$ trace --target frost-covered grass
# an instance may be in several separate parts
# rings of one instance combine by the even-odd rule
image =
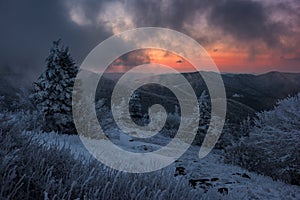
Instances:
[[[132,176],[135,179],[145,178],[144,183],[151,187],[153,191],[157,190],[154,183],[149,185],[146,179],[149,179],[149,183],[153,181],[159,182],[159,184],[178,184],[178,180],[182,185],[182,189],[197,193],[201,198],[208,199],[220,199],[221,197],[225,199],[300,199],[300,188],[296,186],[292,186],[279,181],[272,180],[272,178],[252,173],[237,166],[225,164],[221,162],[220,155],[212,153],[206,158],[199,160],[197,156],[199,150],[197,146],[193,146],[175,163],[162,170],[155,172],[142,175],[123,174],[125,179],[127,179],[130,184]],[[41,145],[42,144],[48,148],[52,145],[56,146],[60,149],[66,147],[70,149],[70,153],[76,158],[82,156],[83,160],[88,159],[90,155],[81,143],[77,135],[60,135],[56,133],[40,133],[35,135],[35,137]],[[211,180],[218,177],[218,181],[209,181],[204,184],[198,185],[195,189],[189,190],[192,188],[189,184],[189,180],[206,179]],[[174,177],[176,167],[184,167],[187,175]],[[225,196],[218,193],[218,188],[227,188],[229,192]],[[180,195],[176,198],[183,199],[188,199],[186,195],[180,196]],[[246,177],[242,174],[247,174],[250,178]],[[29,132],[26,135],[35,134]],[[164,182],[166,178],[169,182]],[[141,144],[138,141],[136,145]],[[202,185],[207,187],[203,189]],[[152,144],[144,144],[148,146]],[[161,199],[169,199],[165,197]],[[133,148],[133,145],[128,147]],[[171,191],[173,188],[168,192],[175,192]],[[109,170],[104,167],[104,169]]]
[[[202,190],[195,190],[188,186],[186,181],[180,178],[174,178],[173,173],[168,170],[163,170],[151,173],[143,174],[129,174],[112,170],[102,165],[90,158],[79,156],[75,159],[72,155],[71,150],[65,147],[59,148],[55,145],[51,145],[46,147],[38,142],[33,138],[20,133],[19,127],[15,126],[10,123],[1,123],[0,137],[1,137],[0,143],[1,147],[0,152],[0,180],[1,184],[0,189],[0,199],[195,199],[208,198],[206,193],[205,195]],[[214,197],[219,198],[221,195],[215,191]]]
[[[28,122],[32,121],[37,122],[38,115],[21,111],[17,113],[0,113],[0,199],[300,199],[300,187],[287,184],[243,169],[239,167],[222,163],[219,155],[212,153],[204,159],[198,160],[199,147],[193,146],[175,163],[161,170],[143,174],[130,174],[113,170],[103,165],[91,157],[89,153],[82,144],[78,136],[74,135],[66,135],[54,133],[44,133],[38,130],[38,123],[28,126]],[[249,141],[249,151],[245,152],[241,151],[239,155],[253,156],[248,163],[257,161],[257,156],[262,156],[266,164],[271,163],[269,167],[274,167],[274,173],[281,165],[277,165],[278,160],[265,159],[268,153],[277,152],[278,148],[273,141],[278,137],[293,137],[292,143],[288,143],[288,147],[280,146],[284,154],[290,156],[282,158],[296,158],[296,162],[292,160],[298,170],[297,152],[298,148],[292,145],[299,143],[299,137],[290,134],[299,131],[299,120],[295,119],[299,115],[299,97],[291,99],[292,104],[281,103],[281,111],[271,111],[263,113],[251,131],[249,138],[255,138]],[[127,148],[135,148],[146,145],[147,147],[163,145],[162,141],[149,141],[155,144],[136,141],[128,143]],[[185,175],[174,176],[177,167],[184,167]],[[190,180],[199,180],[206,179],[205,183],[198,182],[195,188],[190,185]],[[273,130],[271,135],[259,134],[262,130]],[[217,192],[221,188],[228,188],[228,194]],[[254,147],[258,140],[260,143]],[[162,135],[159,139],[164,140]],[[257,140],[258,135],[262,138]],[[288,113],[283,115],[283,111]],[[255,133],[255,137],[250,136]],[[294,151],[296,156],[292,156]],[[233,155],[227,152],[229,156]],[[26,129],[31,131],[23,131]],[[287,135],[279,135],[283,133]]]

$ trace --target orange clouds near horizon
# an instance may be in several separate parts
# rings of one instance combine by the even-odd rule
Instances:
[[[143,50],[138,50],[130,52],[122,56],[114,61],[110,66],[108,72],[124,72],[136,66],[144,64],[153,63],[164,65],[171,67],[178,71],[183,72],[188,72],[195,71],[194,67],[186,60],[184,58],[173,53],[158,49],[147,49]]]
[[[220,72],[229,73],[262,73],[270,71],[270,67],[276,71],[277,69],[280,70],[281,65],[286,65],[289,58],[291,61],[294,55],[289,56],[292,58],[286,57],[284,60],[282,57],[278,56],[272,52],[261,52],[254,56],[250,58],[248,51],[235,49],[212,48],[208,48],[207,51],[213,61],[214,61]],[[155,63],[169,66],[181,72],[191,72],[195,71],[194,67],[186,60],[182,57],[171,52],[166,51],[157,49],[145,49],[143,50],[137,50],[126,54],[115,60],[110,66],[108,72],[125,72],[130,69],[136,66],[149,63]],[[290,62],[290,69],[287,69],[287,71],[299,70],[298,65],[297,67],[298,62],[294,63]]]

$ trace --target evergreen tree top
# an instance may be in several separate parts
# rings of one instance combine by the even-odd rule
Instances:
[[[58,40],[53,42],[49,55],[46,59],[46,68],[45,70],[34,84],[34,92],[31,96],[31,98],[37,107],[44,113],[45,117],[44,131],[55,131],[73,133],[75,132],[75,128],[72,119],[72,92],[76,75],[78,71],[78,67],[76,66],[74,61],[69,52],[69,48],[62,45],[60,40]]]
[[[74,69],[74,67],[77,74],[77,67],[73,66],[75,65],[75,63],[69,52],[69,48],[61,44],[61,40],[60,39],[58,40],[53,42],[53,44],[50,50],[50,53],[48,57],[46,58],[47,68],[55,67],[59,66],[63,68],[70,68],[70,67]],[[70,70],[72,69],[67,69]]]

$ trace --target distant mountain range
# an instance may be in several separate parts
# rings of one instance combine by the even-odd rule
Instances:
[[[228,102],[228,115],[234,115],[238,120],[242,116],[253,115],[255,112],[270,109],[272,109],[278,100],[297,93],[300,92],[300,73],[269,72],[261,75],[243,74],[222,74],[222,78],[224,83]],[[122,74],[118,73],[109,73],[100,79],[98,90],[99,98],[109,96],[116,82]],[[19,87],[12,84],[12,81],[6,81],[4,78],[0,78],[0,96],[5,96],[8,104],[16,97],[16,93],[20,91]],[[199,73],[185,73],[183,74],[192,86],[195,91],[196,95],[200,95],[203,90],[207,89],[205,83]],[[176,101],[175,96],[161,88],[156,88],[155,91],[157,93],[155,98],[165,99],[163,101]],[[211,76],[212,77],[216,75],[214,72],[203,72],[207,77]],[[142,91],[147,92],[151,87],[142,88]],[[167,79],[168,75],[161,75],[163,79]],[[169,81],[174,81],[174,84],[180,84],[182,83],[177,83],[173,80],[174,76]],[[145,99],[149,100],[149,93]],[[97,76],[96,73],[90,76]],[[239,112],[239,116],[235,114]]]
[[[300,73],[269,72],[261,75],[243,74],[221,74],[225,86],[228,110],[227,115],[230,120],[234,122],[246,117],[251,116],[256,112],[272,109],[278,100],[286,97],[289,95],[294,95],[300,91]],[[123,74],[118,73],[113,73],[109,74],[106,74],[105,78],[102,78],[102,83],[99,84],[98,92],[105,96],[110,92],[111,92],[116,82]],[[195,91],[196,95],[200,95],[203,90],[207,90],[205,83],[199,73],[185,73],[183,74],[192,86]],[[170,103],[174,103],[175,97],[161,88],[157,88],[153,91],[160,96],[158,97],[154,97],[162,99],[155,102],[161,102],[166,101]],[[168,82],[174,82],[174,84],[183,84],[181,83],[175,83],[174,76],[162,75],[161,78],[166,80],[170,76]],[[213,72],[203,72],[206,77],[212,77],[217,74]],[[142,91],[149,93],[149,87],[147,88],[143,88]],[[145,101],[149,101],[149,95],[143,100]],[[161,97],[161,96],[165,96],[165,98]]]
[[[241,115],[245,116],[249,111],[249,115],[252,115],[251,109],[256,112],[259,111],[272,109],[278,100],[286,97],[290,95],[294,95],[300,91],[300,73],[290,73],[274,72],[271,72],[260,75],[240,74],[226,74],[222,75],[226,91],[229,106],[228,107],[229,113],[245,112]]]
[[[274,72],[270,72],[261,75],[239,74],[222,75],[223,80],[226,88],[227,98],[231,99],[236,100],[252,108],[257,111],[267,109],[271,109],[279,98],[280,99],[287,97],[289,95],[293,95],[300,92],[300,73],[290,73]]]

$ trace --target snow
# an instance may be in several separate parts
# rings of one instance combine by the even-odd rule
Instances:
[[[236,93],[231,96],[234,98],[243,98],[244,96],[240,94],[239,94]]]
[[[176,174],[178,175],[173,178],[184,178],[188,187],[192,187],[188,184],[195,181],[195,189],[206,191],[208,194],[213,191],[223,188],[228,188],[228,198],[233,198],[231,194],[238,194],[240,198],[243,194],[245,197],[253,199],[300,199],[300,187],[287,184],[279,181],[275,181],[270,178],[248,171],[237,166],[222,163],[222,156],[216,151],[212,152],[206,157],[202,159],[198,158],[199,147],[195,146],[191,146],[185,154],[174,163],[167,167],[167,170],[176,171],[181,168],[184,172],[185,175]],[[74,135],[60,135],[56,133],[41,133],[37,134],[32,132],[24,132],[24,134],[30,135],[35,139],[46,147],[54,144],[58,149],[65,148],[69,148],[74,157],[83,156],[88,159],[92,157],[81,142],[78,136]],[[135,152],[146,146],[148,150],[148,152],[161,146],[158,144],[146,143],[138,141],[128,141],[132,138],[130,137],[121,136],[120,144],[122,144],[122,148]],[[104,143],[109,141],[102,140]],[[159,140],[164,139],[161,136]]]

